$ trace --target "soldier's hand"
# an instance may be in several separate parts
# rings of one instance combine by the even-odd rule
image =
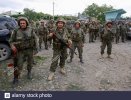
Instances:
[[[83,47],[84,47],[84,44],[80,45]]]
[[[17,52],[18,52],[16,47],[12,44],[11,43],[11,48],[13,52],[14,58],[16,56]]]
[[[72,45],[72,41],[70,40],[68,40],[68,44],[70,48]]]
[[[49,36],[52,37],[53,37],[54,33],[50,33]]]

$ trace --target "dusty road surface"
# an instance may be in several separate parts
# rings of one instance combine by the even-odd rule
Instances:
[[[35,58],[37,62],[37,63],[33,68],[33,79],[31,80],[26,79],[26,67],[23,71],[23,73],[18,86],[14,88],[10,88],[9,90],[28,91],[79,91],[131,91],[131,40],[129,40],[125,43],[121,43],[117,44],[113,43],[112,59],[107,58],[106,50],[105,53],[104,58],[101,58],[100,53],[100,46],[101,44],[98,39],[95,43],[88,43],[88,39],[84,46],[83,59],[84,57],[84,65],[79,62],[78,56],[75,56],[72,63],[66,63],[65,70],[66,68],[66,75],[61,75],[61,73],[59,73],[59,67],[58,67],[53,81],[48,81],[47,79],[51,62],[52,54],[52,50],[50,47],[49,50],[44,50],[44,49],[37,54]],[[69,56],[68,59],[66,60],[69,60]]]

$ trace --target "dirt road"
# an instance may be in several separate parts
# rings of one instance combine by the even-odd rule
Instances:
[[[23,74],[20,81],[21,82],[17,88],[16,86],[15,90],[22,91],[35,91],[33,90],[40,91],[90,91],[126,91],[131,90],[131,42],[130,40],[125,43],[121,43],[117,44],[113,43],[112,58],[112,59],[107,58],[106,50],[105,53],[104,58],[101,58],[100,53],[100,46],[101,44],[98,39],[95,43],[90,43],[86,42],[84,46],[83,59],[84,57],[84,65],[79,62],[78,56],[75,56],[72,63],[66,63],[65,67],[67,72],[66,75],[61,75],[59,72],[59,67],[57,70],[53,81],[47,81],[47,79],[49,72],[49,68],[51,63],[52,53],[52,49],[47,50],[43,50],[37,54],[35,58],[38,64],[33,67],[33,79],[31,80],[27,80],[26,77],[26,70],[23,70]],[[10,89],[10,90],[14,90],[15,89]]]

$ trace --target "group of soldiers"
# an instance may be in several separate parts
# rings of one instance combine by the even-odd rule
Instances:
[[[21,73],[24,61],[27,61],[27,78],[30,79],[32,78],[32,69],[34,60],[33,55],[37,52],[41,50],[42,50],[42,45],[44,41],[45,49],[48,50],[49,46],[49,45],[53,47],[53,53],[52,62],[50,68],[50,72],[48,78],[49,81],[53,79],[56,70],[58,66],[58,61],[59,63],[61,75],[66,73],[65,68],[65,62],[69,53],[70,55],[70,60],[67,62],[71,63],[74,57],[75,51],[76,47],[79,55],[80,63],[84,63],[83,58],[83,49],[86,37],[86,34],[89,34],[89,43],[95,41],[97,37],[100,37],[101,43],[102,41],[101,50],[101,56],[103,56],[105,47],[107,46],[107,53],[109,58],[110,58],[112,47],[112,43],[115,36],[116,38],[116,43],[120,42],[119,41],[119,38],[121,35],[123,43],[125,40],[125,27],[123,23],[114,24],[113,22],[108,22],[104,25],[102,25],[98,22],[93,21],[88,23],[81,22],[76,20],[70,29],[66,27],[66,23],[64,19],[59,17],[55,23],[54,20],[50,20],[47,22],[43,21],[45,20],[38,21],[34,23],[33,21],[29,23],[28,19],[24,17],[19,17],[18,20],[18,28],[14,30],[11,36],[10,41],[11,47],[17,49],[17,53],[15,57],[14,58],[14,65],[15,63],[14,72],[14,77],[13,84],[14,84],[18,83]],[[69,47],[69,52],[67,50]]]

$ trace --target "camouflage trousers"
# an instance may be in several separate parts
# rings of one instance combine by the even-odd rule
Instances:
[[[119,43],[120,35],[119,33],[116,33],[115,37],[116,37],[115,41],[116,39],[116,43]]]
[[[45,49],[48,49],[48,46],[46,37],[45,37],[41,35],[39,37],[39,48],[41,49],[43,41],[44,41]]]
[[[62,48],[64,49],[54,49],[53,52],[52,62],[50,68],[50,69],[51,72],[55,72],[57,67],[58,67],[58,62],[60,59],[59,65],[62,69],[65,65],[65,62],[67,58],[67,48]]]
[[[93,42],[94,40],[94,32],[90,32],[89,35],[89,42]]]
[[[31,71],[31,70],[33,66],[33,49],[25,49],[27,50],[19,51],[16,58],[14,60],[15,64],[14,68],[15,66],[14,71],[15,69],[14,74],[15,77],[16,75],[19,76],[23,68],[23,64],[26,60],[27,62],[27,70],[30,71]]]
[[[82,43],[80,42],[74,42],[73,40],[72,46],[73,51],[71,51],[70,50],[71,54],[70,58],[72,58],[70,59],[74,58],[74,52],[72,52],[76,50],[76,48],[77,48],[79,55],[79,57],[82,61],[82,56],[83,50]]]
[[[124,42],[125,42],[126,37],[126,33],[125,32],[121,32],[121,41]]]
[[[107,54],[110,55],[111,55],[112,47],[112,42],[110,41],[104,40],[102,41],[101,50],[101,54],[104,54],[104,51],[107,45]]]

